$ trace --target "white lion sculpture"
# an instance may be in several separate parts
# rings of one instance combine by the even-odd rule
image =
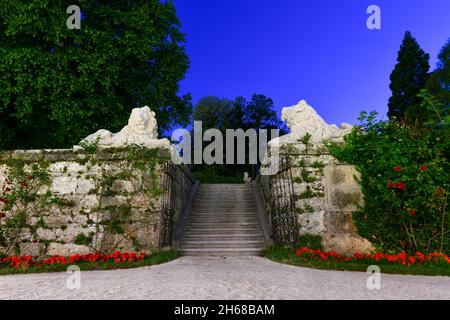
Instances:
[[[291,143],[298,143],[300,139],[308,133],[311,135],[308,143],[315,144],[321,144],[324,140],[333,141],[342,141],[342,138],[352,130],[352,126],[344,122],[339,129],[336,125],[328,125],[323,119],[312,107],[308,105],[306,101],[302,100],[295,106],[284,108],[282,111],[282,120],[287,122],[287,126],[291,129],[291,133],[287,135],[280,137],[278,141],[274,141],[282,144]]]
[[[128,123],[120,132],[114,134],[107,130],[102,129],[93,134],[90,135],[81,141],[79,145],[98,143],[98,146],[102,148],[115,147],[123,147],[127,145],[138,145],[149,148],[171,147],[168,139],[158,139],[158,129],[155,114],[148,106],[141,108],[136,108],[132,110]]]

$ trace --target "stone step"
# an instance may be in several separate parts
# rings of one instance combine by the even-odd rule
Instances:
[[[229,219],[238,221],[240,219],[246,220],[251,219],[257,219],[259,222],[259,218],[256,213],[257,212],[251,211],[247,211],[249,212],[229,212],[225,213],[205,212],[192,212],[190,218],[191,219],[222,219],[229,220]]]
[[[192,214],[205,214],[218,215],[228,213],[232,214],[236,214],[247,215],[245,214],[256,216],[257,212],[257,208],[253,208],[249,207],[245,208],[239,207],[241,208],[197,208],[193,209]]]
[[[251,185],[237,185],[233,186],[213,185],[206,186],[204,185],[200,185],[199,190],[204,191],[212,191],[225,190],[230,191],[241,190],[248,191],[246,190],[251,190],[253,189]]]
[[[225,193],[234,194],[242,193],[249,194],[253,192],[253,189],[251,188],[235,188],[237,187],[231,188],[201,188],[201,186],[198,190],[199,194],[217,193],[221,193],[221,192]]]
[[[227,234],[200,234],[184,235],[183,241],[259,241],[263,242],[264,238],[261,232],[253,232],[255,233],[237,234],[233,235]]]
[[[200,216],[194,215],[190,217],[189,221],[204,222],[213,222],[217,223],[226,222],[260,222],[258,218],[253,214],[252,215],[248,214],[250,215],[242,215],[228,216],[204,215]]]
[[[259,232],[262,233],[261,227],[240,227],[236,227],[228,228],[223,227],[209,228],[208,229],[202,228],[195,228],[189,227],[185,233],[185,236],[189,236],[212,235],[246,235],[250,233],[254,234]]]
[[[206,223],[213,223],[217,224],[226,223],[260,223],[259,219],[252,216],[245,217],[241,216],[233,217],[217,217],[213,216],[209,217],[194,217],[196,216],[189,218],[189,222]]]
[[[181,253],[188,256],[209,256],[218,257],[241,256],[251,256],[260,255],[262,251],[261,249],[249,248],[228,248],[230,249],[222,248],[206,248],[204,249],[181,249]]]
[[[257,214],[256,210],[243,211],[241,210],[230,210],[230,211],[226,213],[220,212],[214,212],[210,210],[198,210],[196,211],[191,213],[191,217],[224,217],[228,218],[237,217],[243,217],[247,218],[252,217],[258,217]]]
[[[199,204],[206,203],[213,203],[222,204],[222,203],[226,204],[231,202],[242,203],[254,203],[256,202],[254,197],[249,198],[235,197],[211,197],[205,198],[207,197],[203,198],[198,198],[192,203],[201,203]]]
[[[204,199],[196,199],[193,204],[209,204],[213,203],[219,205],[225,204],[225,205],[230,203],[230,201],[237,204],[242,204],[255,203],[255,199],[254,198],[250,199],[233,198],[225,199],[221,198],[215,199],[206,198]]]
[[[257,228],[242,230],[234,228],[235,229],[227,229],[223,228],[221,229],[208,230],[200,229],[191,229],[185,232],[184,236],[186,237],[207,236],[222,236],[229,235],[230,237],[235,236],[245,236],[249,234],[254,235],[258,233],[261,233],[260,228]]]
[[[200,183],[200,188],[251,188],[251,184],[246,184],[242,183],[238,184],[214,184],[202,183],[201,185]]]
[[[228,206],[235,206],[239,205],[243,206],[250,205],[255,205],[256,203],[255,199],[249,200],[245,200],[235,199],[225,200],[222,199],[218,200],[195,200],[193,204],[194,206],[197,205],[201,205]]]
[[[250,187],[222,187],[218,188],[212,187],[202,187],[200,186],[198,190],[198,191],[202,193],[215,192],[228,192],[232,193],[241,192],[252,192],[254,188]]]
[[[253,193],[253,189],[247,188],[249,189],[236,188],[230,189],[232,188],[214,189],[203,189],[199,188],[197,195],[215,195],[226,194],[231,196],[232,195],[239,195],[237,194],[246,195],[252,195]]]
[[[194,201],[194,202],[197,201],[201,200],[206,201],[211,201],[230,200],[255,201],[255,197],[254,194],[250,193],[247,194],[237,193],[230,194],[224,193],[210,194],[212,193],[205,193],[201,196],[197,195],[196,197]]]
[[[203,193],[206,192],[216,192],[223,191],[232,192],[241,191],[248,192],[253,191],[253,189],[250,185],[250,187],[239,187],[241,186],[235,187],[208,187],[200,186],[198,190]]]
[[[220,226],[227,226],[225,227],[234,226],[245,226],[260,225],[259,221],[240,221],[232,219],[222,221],[218,222],[217,220],[204,220],[201,219],[197,220],[190,220],[187,225],[188,227],[193,226],[205,225],[208,227],[212,227],[212,228]]]
[[[254,203],[240,204],[232,204],[230,203],[226,204],[216,205],[212,202],[208,204],[205,203],[201,204],[194,204],[192,207],[193,212],[197,209],[205,210],[206,209],[219,210],[221,209],[226,211],[229,209],[255,209],[259,208]]]
[[[188,226],[187,224],[187,229],[190,230],[200,229],[205,230],[213,230],[217,228],[224,229],[240,229],[244,228],[249,229],[261,229],[260,223],[259,222],[247,223],[232,222],[220,223],[220,224],[213,222],[194,222],[196,223],[189,222]]]
[[[218,216],[214,215],[204,216],[197,216],[195,215],[191,216],[190,221],[200,222],[229,223],[259,223],[259,219],[253,214],[249,214],[247,215],[225,216]]]
[[[237,223],[259,223],[259,219],[256,217],[251,216],[247,217],[238,216],[234,217],[218,217],[214,216],[210,217],[197,217],[193,216],[190,218],[190,222],[197,223],[215,223],[217,224],[234,222]]]
[[[190,249],[213,248],[249,248],[260,249],[264,248],[264,241],[242,241],[238,240],[218,241],[201,240],[197,241],[193,241],[187,240],[182,243],[182,249]]]
[[[187,255],[212,256],[229,256],[258,255],[264,247],[265,241],[258,215],[255,196],[251,184],[227,184],[223,185],[201,184],[198,191],[181,244],[181,253]]]
[[[198,191],[196,197],[220,196],[224,195],[232,197],[235,196],[240,196],[245,197],[243,196],[249,197],[254,196],[254,191],[251,189],[242,189],[240,190],[210,190]]]
[[[194,213],[218,214],[225,213],[234,213],[247,214],[245,213],[256,214],[257,212],[257,208],[249,207],[238,207],[220,208],[216,208],[212,207],[208,208],[206,207],[202,207],[204,208],[193,208],[192,211]]]
[[[232,212],[227,211],[229,212],[192,212],[190,216],[191,217],[241,217],[239,216],[246,217],[258,217],[257,213],[252,211]]]

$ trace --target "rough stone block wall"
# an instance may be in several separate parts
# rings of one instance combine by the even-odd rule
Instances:
[[[321,235],[323,239],[323,244],[326,249],[348,254],[352,254],[356,252],[367,252],[373,249],[369,242],[358,235],[352,219],[353,214],[363,203],[363,196],[357,181],[359,174],[353,166],[341,163],[328,153],[323,146],[313,146],[309,148],[302,146],[296,149],[289,148],[287,153],[281,153],[281,159],[287,159],[290,169],[290,174],[283,173],[283,180],[289,175],[292,182],[292,197],[300,235],[305,234]],[[274,177],[268,179],[278,179]]]
[[[190,188],[190,180],[178,170],[174,170],[176,176],[168,180],[173,189],[169,196],[164,193],[166,177],[164,165],[168,155],[161,150],[157,150],[150,155],[126,150],[98,151],[94,153],[70,150],[31,150],[31,151],[0,152],[0,253],[39,256],[82,254],[98,251],[111,252],[116,250],[152,252],[159,249],[164,205],[172,204],[175,218],[181,210],[185,196]]]
[[[322,236],[324,247],[328,250],[334,250],[342,253],[351,254],[358,252],[366,252],[372,249],[370,243],[358,235],[352,219],[353,212],[363,205],[363,196],[357,181],[359,176],[354,166],[339,163],[335,158],[326,153],[314,151],[290,156],[290,160],[293,165],[292,175],[295,203],[300,231],[300,234],[314,234]]]

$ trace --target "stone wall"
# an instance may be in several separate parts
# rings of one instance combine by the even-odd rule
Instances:
[[[357,181],[358,173],[353,166],[341,163],[328,153],[323,145],[312,145],[307,148],[301,145],[294,150],[290,148],[287,153],[281,154],[281,159],[287,159],[290,168],[289,179],[292,180],[293,200],[300,234],[322,235],[324,247],[328,250],[333,250],[341,253],[352,254],[356,252],[367,252],[373,248],[369,242],[358,235],[351,216],[363,203],[363,196]],[[272,179],[276,179],[275,175]]]
[[[178,167],[173,167],[169,177],[167,170],[168,151],[130,148],[126,150],[104,150],[89,152],[81,150],[39,150],[4,152],[0,153],[0,253],[39,256],[82,254],[96,251],[111,252],[116,250],[152,252],[159,249],[164,243],[161,237],[167,237],[167,228],[163,225],[169,221],[176,220],[192,182],[189,174]],[[168,211],[172,215],[167,218]]]

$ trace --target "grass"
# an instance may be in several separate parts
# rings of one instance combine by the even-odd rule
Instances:
[[[387,262],[353,261],[345,262],[313,260],[307,260],[301,257],[297,257],[292,247],[273,246],[268,248],[263,252],[263,256],[275,262],[296,266],[324,270],[351,271],[355,271],[366,272],[368,267],[375,264],[380,267],[382,273],[391,274],[421,275],[436,276],[450,276],[450,264],[443,262],[438,264],[434,263],[419,265],[406,266]]]
[[[166,250],[160,252],[149,254],[141,261],[129,263],[127,262],[120,263],[108,262],[97,262],[93,263],[89,262],[82,262],[75,264],[79,266],[81,271],[98,270],[104,270],[127,269],[136,268],[160,264],[168,262],[177,258],[180,256],[179,252],[174,250]],[[61,272],[66,272],[68,265],[57,265],[55,266],[43,266],[38,268],[34,267],[26,269],[16,269],[10,268],[0,269],[0,275],[23,274],[38,273]]]

